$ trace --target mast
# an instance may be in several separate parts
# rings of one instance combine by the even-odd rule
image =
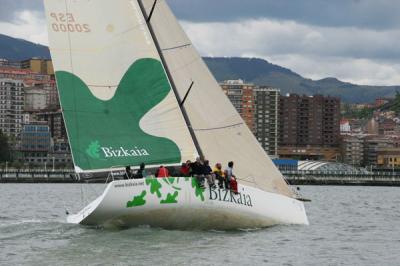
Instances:
[[[197,138],[191,125],[190,120],[187,113],[185,108],[180,97],[175,83],[173,79],[165,59],[162,50],[152,27],[150,19],[152,19],[148,15],[143,4],[142,0],[138,0],[139,5],[142,13],[144,17],[148,28],[161,60],[162,65],[163,65],[169,81],[173,90],[175,96],[178,102],[185,121],[193,141],[197,151],[200,157],[204,159],[204,155],[201,148]],[[157,0],[153,0],[155,1],[152,8],[152,14],[154,11],[156,3],[157,5]],[[193,86],[193,82],[191,86]]]

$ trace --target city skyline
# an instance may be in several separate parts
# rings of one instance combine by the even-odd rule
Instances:
[[[268,1],[252,0],[245,5],[239,0],[223,0],[218,2],[193,0],[169,0],[170,5],[181,21],[185,29],[202,55],[209,56],[240,56],[259,57],[288,68],[306,77],[316,79],[328,77],[335,77],[342,80],[359,84],[382,85],[400,85],[400,65],[396,62],[400,54],[395,42],[400,34],[400,20],[397,16],[400,6],[396,1],[379,1],[361,0],[328,2],[320,0],[304,1]],[[42,0],[3,0],[0,15],[0,33],[40,43],[47,44],[47,34]]]

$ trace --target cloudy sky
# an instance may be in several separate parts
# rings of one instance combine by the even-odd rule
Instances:
[[[273,63],[289,68],[306,77],[316,79],[327,77],[336,77],[342,80],[360,84],[381,85],[400,85],[400,46],[397,42],[400,38],[400,0],[230,0],[167,0],[182,23],[189,36],[202,55],[213,56],[240,56],[261,57]],[[0,33],[26,39],[47,45],[47,35],[44,18],[42,0],[0,0]]]

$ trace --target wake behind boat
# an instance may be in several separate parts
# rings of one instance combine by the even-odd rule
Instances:
[[[228,189],[200,188],[192,177],[180,178],[129,180],[115,180],[108,184],[103,194],[77,214],[68,217],[68,222],[86,225],[98,225],[135,226],[145,224],[170,228],[207,228],[224,229],[261,227],[277,224],[308,224],[304,207],[293,192],[220,88],[164,0],[77,1],[73,0],[44,0],[48,22],[50,49],[54,64],[60,99],[76,172],[78,175],[109,172],[129,166],[137,167],[144,162],[152,169],[160,165],[179,166],[183,162],[204,156],[213,163],[235,161],[235,174],[239,180],[238,194],[233,193]]]

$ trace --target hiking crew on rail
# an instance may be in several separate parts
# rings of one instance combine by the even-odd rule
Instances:
[[[198,157],[194,163],[189,160],[182,164],[178,173],[174,167],[168,168],[162,165],[158,168],[155,174],[155,178],[180,177],[191,177],[195,178],[198,184],[201,188],[205,188],[205,183],[206,179],[210,188],[217,188],[216,180],[218,183],[218,187],[221,189],[231,189],[237,192],[237,183],[235,175],[233,174],[233,170],[234,162],[229,162],[227,167],[223,172],[221,163],[216,163],[212,169],[208,160],[203,160]],[[130,166],[126,166],[125,172],[123,176],[124,179],[136,179],[149,178],[152,176],[146,174],[145,165],[146,164],[142,163],[136,173],[132,173]]]

